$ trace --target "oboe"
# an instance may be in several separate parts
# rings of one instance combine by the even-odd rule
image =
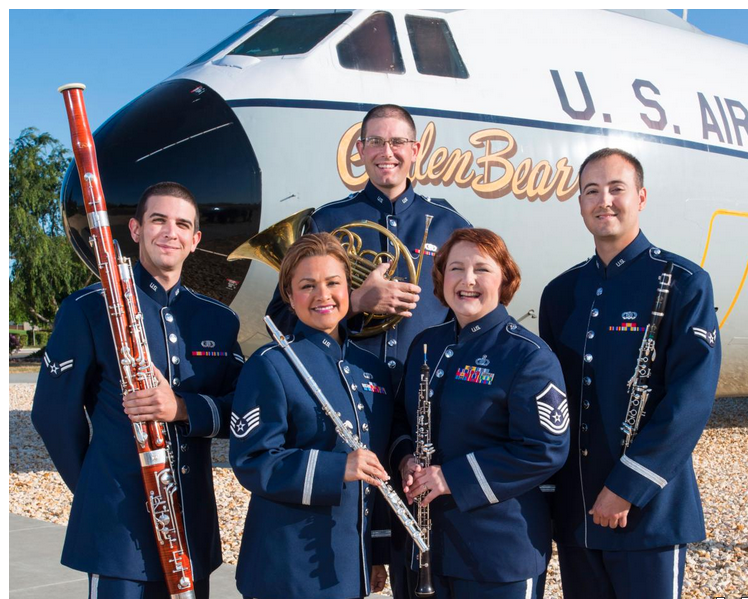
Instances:
[[[628,382],[629,401],[626,416],[621,428],[624,435],[622,442],[622,454],[624,454],[638,432],[642,418],[645,414],[645,407],[651,391],[648,382],[651,375],[651,364],[656,360],[656,350],[655,346],[660,324],[664,315],[672,280],[673,262],[667,262],[664,271],[658,278],[659,284],[655,301],[651,314],[650,321],[645,330],[636,365],[634,374]]]
[[[91,234],[90,243],[94,249],[119,365],[122,394],[157,387],[158,383],[151,359],[130,260],[122,255],[116,242],[112,238],[107,209],[100,178],[94,143],[87,117],[83,96],[84,84],[73,83],[58,88],[64,97],[71,134],[71,139]],[[146,505],[151,517],[159,555],[168,591],[172,599],[195,599],[192,567],[187,546],[183,516],[177,484],[173,472],[173,457],[165,423],[152,421],[132,424],[146,493]]]
[[[366,449],[366,445],[352,432],[350,423],[344,423],[322,391],[291,347],[283,334],[276,326],[269,316],[265,316],[264,321],[276,341],[284,351],[304,382],[313,394],[328,417],[333,421],[337,433],[352,450]],[[378,488],[405,528],[421,551],[428,551],[428,546],[421,529],[403,502],[391,486],[386,482],[376,479],[381,484]]]
[[[423,469],[429,467],[434,449],[431,440],[431,425],[430,376],[430,369],[427,362],[427,345],[424,344],[424,362],[421,367],[418,396],[415,451],[414,455],[417,462]],[[418,582],[414,593],[418,597],[429,597],[434,595],[435,591],[433,583],[431,569],[430,550],[421,550],[419,554],[419,569]],[[430,506],[422,503],[428,491],[416,497],[417,507],[417,521],[423,533],[426,542],[430,547],[430,533],[431,527]]]

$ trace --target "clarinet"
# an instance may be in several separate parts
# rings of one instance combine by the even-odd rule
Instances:
[[[414,456],[419,466],[423,468],[429,467],[434,449],[431,439],[431,425],[430,376],[430,369],[427,363],[427,345],[424,344],[424,362],[420,370],[420,381],[418,395],[416,439]],[[419,554],[419,567],[418,582],[415,591],[415,597],[432,597],[435,592],[432,577],[430,554],[430,550],[425,551],[421,550]],[[417,506],[417,519],[426,541],[430,545],[430,532],[431,528],[430,505],[423,505],[422,501],[428,493],[428,490],[416,498]]]
[[[622,441],[622,456],[626,451],[638,432],[642,418],[645,414],[644,408],[651,392],[648,382],[651,375],[651,364],[656,360],[656,350],[655,346],[660,324],[664,315],[669,293],[672,283],[673,262],[667,262],[664,271],[658,278],[659,285],[650,321],[645,330],[636,365],[634,374],[627,384],[629,400],[625,419],[621,427],[624,437]]]
[[[265,316],[264,321],[278,344],[284,351],[302,379],[311,391],[328,417],[333,421],[337,433],[352,450],[366,449],[366,445],[362,443],[358,436],[353,434],[351,424],[343,421],[293,350],[286,338],[276,326],[269,316]],[[428,546],[421,529],[401,499],[389,484],[375,477],[380,484],[378,488],[405,528],[421,551],[428,551]]]
[[[91,237],[90,242],[94,250],[119,366],[122,395],[135,391],[157,387],[158,383],[149,350],[130,260],[122,256],[117,242],[113,240],[97,162],[96,153],[83,98],[84,84],[74,83],[57,88],[63,95],[70,127],[73,150],[78,170]],[[171,599],[195,599],[192,565],[188,549],[179,492],[173,469],[173,455],[165,422],[132,423],[145,488],[147,509],[150,514],[161,564]]]

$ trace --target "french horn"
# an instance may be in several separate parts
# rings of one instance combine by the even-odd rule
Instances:
[[[414,262],[408,249],[400,239],[390,231],[377,223],[366,220],[355,221],[341,226],[330,233],[340,241],[348,256],[351,265],[353,289],[358,289],[373,270],[383,263],[390,263],[384,278],[418,284],[422,265],[425,247],[432,216],[427,215],[423,239],[417,265]],[[314,209],[306,209],[295,213],[260,232],[241,245],[228,256],[227,261],[244,259],[257,260],[278,271],[283,258],[292,244],[302,235],[309,216],[313,213]],[[364,338],[378,335],[396,326],[403,317],[396,314],[375,314],[365,313],[363,329],[351,337]],[[361,228],[375,230],[389,241],[388,247],[393,247],[392,251],[379,251],[363,248],[362,238],[354,231]],[[400,259],[404,259],[408,275],[407,280],[395,277]]]

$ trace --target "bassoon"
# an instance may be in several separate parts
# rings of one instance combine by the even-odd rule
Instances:
[[[424,469],[429,467],[434,449],[431,439],[431,412],[430,369],[427,362],[427,345],[424,345],[424,362],[421,366],[420,375],[416,423],[416,438],[414,456],[419,466]],[[414,592],[416,597],[432,597],[435,593],[435,588],[433,584],[430,549],[419,551],[419,567],[417,587]],[[417,508],[417,521],[423,533],[426,542],[430,547],[430,533],[431,527],[430,506],[422,503],[429,491],[427,491],[416,498]]]
[[[91,234],[90,242],[95,254],[119,365],[122,394],[158,387],[158,383],[148,346],[144,325],[130,260],[122,255],[117,242],[113,240],[97,162],[96,151],[87,116],[83,95],[84,84],[72,83],[57,88],[63,94],[70,128],[72,145],[79,175],[86,213]],[[164,422],[151,421],[132,424],[145,489],[147,510],[150,514],[160,560],[168,590],[172,599],[195,599],[193,572],[187,544],[179,490],[174,476],[173,457],[168,428]]]
[[[626,416],[621,428],[624,435],[622,442],[622,454],[624,454],[638,432],[642,418],[645,414],[645,407],[651,392],[648,382],[651,375],[651,366],[656,358],[656,340],[658,335],[660,324],[664,316],[669,293],[672,283],[673,262],[667,262],[663,272],[658,278],[658,288],[649,323],[646,327],[638,355],[634,374],[628,382],[629,401]]]

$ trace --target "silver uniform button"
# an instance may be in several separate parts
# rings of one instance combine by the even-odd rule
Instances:
[[[387,364],[390,369],[394,369],[396,366],[396,362],[393,360],[391,360],[387,362]]]
[[[587,337],[588,339],[592,339],[596,336],[595,335],[594,331],[591,331],[591,330],[587,332]]]
[[[511,322],[508,326],[509,330],[516,330],[517,326],[516,324],[512,323]]]
[[[389,225],[395,227],[397,226],[397,222],[393,219],[390,219],[389,221]]]
[[[181,382],[179,378],[175,377],[172,382],[173,384],[173,386],[179,386],[180,382]]]
[[[189,474],[190,470],[189,466],[185,465],[181,467],[181,473],[187,475],[185,474]]]
[[[183,452],[187,452],[189,448],[189,447],[186,443],[180,445],[180,450]]]
[[[653,252],[655,255],[659,255],[661,254],[661,250],[657,248],[656,247],[653,251]]]
[[[594,318],[598,317],[599,313],[599,310],[596,308],[594,308],[591,312],[591,316]]]
[[[357,406],[358,410],[363,411],[365,406],[364,405],[363,403],[359,403]]]
[[[353,384],[351,384],[351,389],[352,391],[356,391],[358,387],[357,386],[355,383]]]
[[[365,495],[369,495],[370,493],[370,487],[367,486],[364,491]]]
[[[362,429],[363,431],[367,431],[369,430],[369,426],[368,423],[363,423],[362,425]]]
[[[438,369],[435,374],[437,378],[442,378],[444,374],[444,372],[442,369]]]
[[[387,341],[388,345],[388,346],[393,347],[397,345],[397,341],[395,339],[391,339]]]
[[[448,348],[445,352],[445,357],[447,358],[451,358],[454,354],[453,350],[449,349]]]
[[[596,292],[597,297],[598,296],[602,295],[603,291],[603,288],[598,288]]]
[[[180,358],[177,356],[172,356],[171,361],[175,365],[180,363]]]
[[[176,343],[177,341],[177,336],[173,333],[171,333],[168,338],[171,343]]]
[[[583,378],[583,382],[585,386],[590,386],[592,382],[592,380],[589,376]]]
[[[369,514],[369,509],[367,509],[369,508],[365,509],[365,516],[368,516]]]
[[[580,428],[582,432],[587,432],[588,430],[588,426],[586,423],[582,423]]]
[[[172,314],[170,313],[166,313],[164,316],[165,320],[168,322],[173,322],[174,318]]]
[[[351,373],[350,372],[350,368],[348,366],[344,366],[343,369],[343,371],[347,374]]]
[[[592,362],[593,358],[592,354],[585,354],[584,359],[584,361],[588,363]]]
[[[433,397],[434,393],[434,390],[433,389],[429,389],[429,397]]]

